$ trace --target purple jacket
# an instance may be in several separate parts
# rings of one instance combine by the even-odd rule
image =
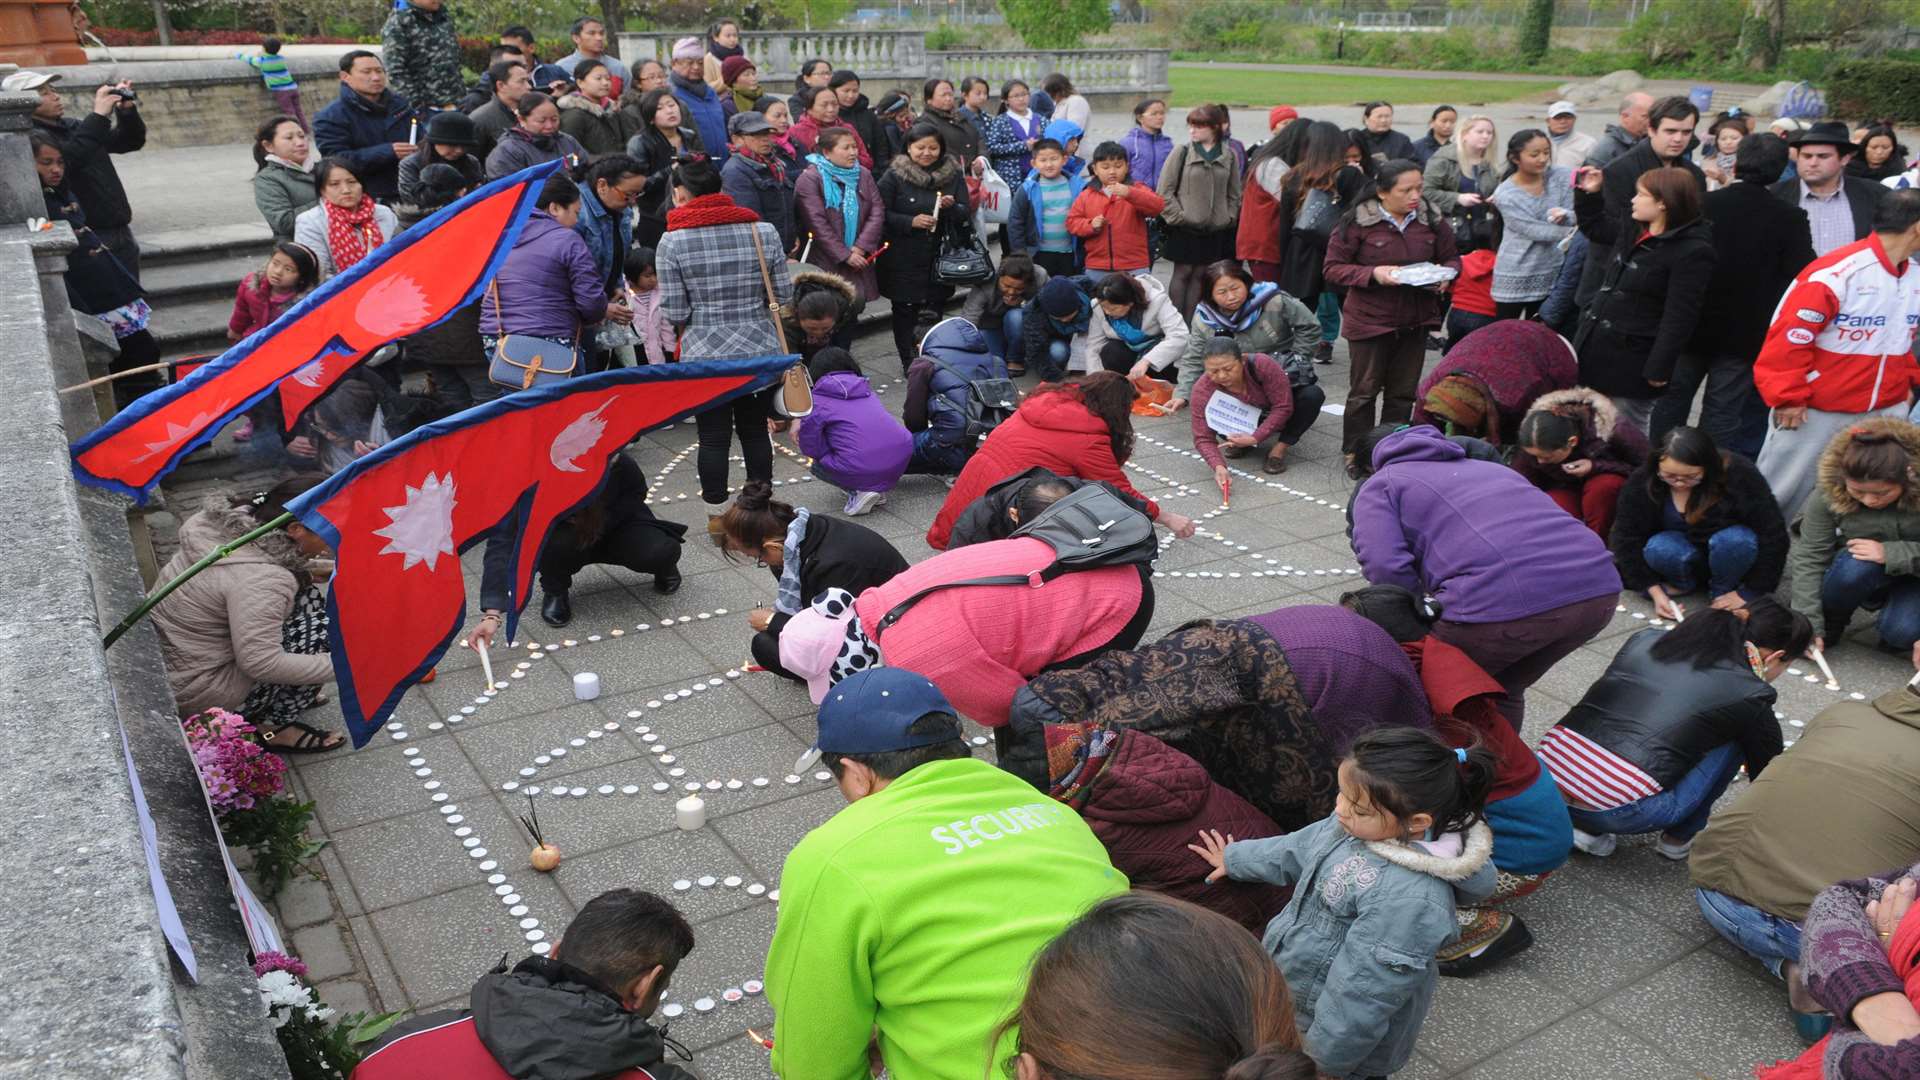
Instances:
[[[798,422],[797,439],[801,452],[812,458],[828,480],[853,491],[888,491],[896,485],[913,452],[913,437],[874,395],[866,378],[849,372],[833,372],[814,384],[814,411]]]
[[[1521,619],[1573,603],[1619,592],[1622,584],[1603,540],[1514,470],[1498,463],[1469,460],[1464,450],[1434,428],[1422,426],[1399,431],[1378,443],[1373,455],[1374,473],[1352,497],[1352,546],[1365,578],[1373,584],[1392,584],[1433,595],[1444,605],[1444,618],[1461,623],[1491,623]]]
[[[1283,608],[1247,619],[1268,632],[1282,649],[1316,724],[1339,753],[1344,753],[1353,738],[1390,718],[1392,724],[1432,729],[1433,720],[1423,686],[1406,652],[1383,628],[1354,612],[1336,605],[1302,605]]]
[[[488,291],[480,300],[480,333],[485,334],[524,334],[553,338],[576,339],[583,328],[601,322],[606,306],[603,279],[584,240],[574,231],[558,222],[543,210],[534,210]]]
[[[1157,187],[1159,173],[1173,150],[1173,140],[1165,134],[1151,135],[1143,128],[1137,125],[1122,136],[1119,140],[1127,155],[1131,181],[1152,188]]]

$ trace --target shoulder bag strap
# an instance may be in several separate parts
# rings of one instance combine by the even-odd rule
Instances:
[[[769,312],[783,353],[790,351],[784,331],[783,321],[780,317],[780,307],[771,279],[762,241],[758,229],[758,222],[750,223],[751,234],[768,303]]]
[[[1031,575],[999,575],[933,585],[909,596],[890,609],[872,630],[872,634],[876,641],[880,633],[894,624],[922,599],[933,593],[953,588],[973,586],[992,586],[1039,585],[1035,579],[1051,580],[1043,570]]]

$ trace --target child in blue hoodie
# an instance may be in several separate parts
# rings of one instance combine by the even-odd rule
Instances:
[[[1015,190],[1009,209],[1009,253],[1027,254],[1051,276],[1070,276],[1080,272],[1084,264],[1084,242],[1066,228],[1070,209],[1086,185],[1085,162],[1072,154],[1069,146],[1077,146],[1081,135],[1076,125],[1064,121],[1049,128],[1048,135],[1033,144],[1031,171]],[[1066,129],[1067,140],[1055,137],[1055,129]]]
[[[1204,830],[1191,849],[1214,868],[1206,880],[1258,881],[1295,888],[1287,907],[1269,924],[1263,940],[1290,983],[1307,1053],[1328,1077],[1380,1077],[1406,1066],[1438,985],[1437,952],[1459,936],[1455,905],[1489,897],[1495,886],[1491,833],[1481,813],[1497,767],[1493,753],[1479,746],[1467,751],[1449,748],[1430,731],[1401,727],[1376,729],[1357,737],[1338,772],[1339,791],[1333,816],[1291,834],[1242,842]]]

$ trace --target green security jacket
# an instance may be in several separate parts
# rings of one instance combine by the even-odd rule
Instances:
[[[767,995],[776,1012],[773,1071],[791,1080],[867,1080],[867,1047],[876,1027],[883,1057],[893,1080],[978,1080],[1011,1052],[1011,1041],[990,1049],[991,1031],[1018,1006],[1033,956],[1090,906],[1129,887],[1079,815],[991,764],[970,758],[924,764],[842,811],[803,839],[787,858],[781,881],[781,906],[766,968]]]

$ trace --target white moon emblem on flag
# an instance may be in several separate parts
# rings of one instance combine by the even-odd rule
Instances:
[[[557,435],[550,449],[550,463],[559,471],[576,473],[584,471],[574,460],[594,447],[603,435],[607,423],[600,416],[611,403],[609,399],[593,410],[575,419]]]
[[[378,554],[398,553],[403,556],[403,571],[424,561],[430,571],[435,570],[438,556],[454,555],[452,513],[456,504],[455,485],[450,472],[444,478],[429,472],[419,487],[406,486],[404,505],[383,508],[391,523],[373,533],[388,538],[388,544]]]

